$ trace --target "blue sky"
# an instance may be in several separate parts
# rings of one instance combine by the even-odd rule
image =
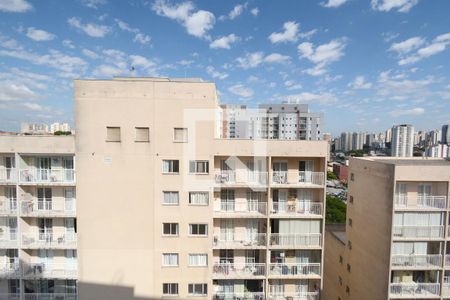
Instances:
[[[227,1],[211,0],[197,1],[151,0],[64,0],[0,0],[0,130],[18,130],[22,121],[50,123],[56,121],[67,121],[73,124],[72,79],[77,78],[111,78],[115,76],[146,76],[197,77],[216,82],[222,103],[241,103],[251,107],[264,102],[296,101],[309,104],[312,111],[325,112],[326,131],[336,134],[342,131],[382,131],[396,123],[412,123],[419,129],[434,129],[450,121],[450,17],[450,0],[341,0],[301,1]]]

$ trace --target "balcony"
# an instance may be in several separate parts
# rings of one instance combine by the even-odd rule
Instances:
[[[268,173],[259,171],[251,171],[243,169],[241,170],[219,170],[215,172],[215,181],[219,186],[232,187],[263,187],[267,186]]]
[[[219,198],[214,203],[214,215],[224,217],[236,217],[240,216],[245,217],[245,216],[254,217],[260,216],[264,217],[267,212],[267,202],[254,201],[236,202],[221,202]]]
[[[0,293],[0,299],[3,300],[21,300],[20,294],[18,293]]]
[[[319,234],[284,234],[274,233],[270,235],[270,246],[280,248],[320,248],[322,244],[322,235],[318,233]]]
[[[76,249],[77,245],[77,238],[75,233],[51,233],[47,232],[43,233],[22,233],[22,248],[39,249],[45,249],[49,248],[54,249]]]
[[[0,248],[4,249],[7,248],[17,248],[19,245],[19,241],[17,235],[17,229],[13,228],[6,227],[6,231],[0,233]]]
[[[13,198],[9,199],[4,199],[0,201],[0,216],[7,216],[11,214],[16,214],[17,210],[17,200],[16,198]]]
[[[448,276],[444,276],[444,281],[442,287],[442,296],[445,297],[450,297],[450,277]]]
[[[22,264],[22,274],[24,278],[29,279],[49,278],[49,279],[53,278],[58,279],[77,279],[77,272],[76,261],[72,264],[64,264],[46,263]]]
[[[47,184],[45,183],[52,184],[75,184],[75,170],[71,169],[20,169],[20,183],[24,184],[28,183],[33,184]]]
[[[0,168],[0,184],[12,184],[16,183],[17,179],[17,172],[15,168]]]
[[[73,293],[24,293],[23,296],[23,300],[77,300],[77,294]]]
[[[445,257],[445,263],[444,263],[446,268],[450,268],[450,254],[446,254]]]
[[[395,209],[402,210],[425,210],[446,209],[446,204],[447,196],[420,196],[416,197],[398,196],[398,194],[395,198],[394,205]]]
[[[325,181],[324,179],[325,177],[323,172],[297,171],[273,171],[272,176],[272,185],[287,185],[310,186],[323,186]]]
[[[213,265],[213,278],[218,279],[244,279],[265,276],[266,268],[266,263],[217,263]]]
[[[442,255],[393,255],[391,262],[392,268],[399,269],[418,269],[441,268],[442,262]]]
[[[232,237],[224,239],[219,236],[214,236],[213,245],[214,248],[225,249],[234,249],[257,248],[261,248],[266,246],[266,233],[258,233],[244,238],[235,237],[237,238]]]
[[[220,300],[224,299],[229,300],[233,299],[254,300],[264,300],[265,298],[265,293],[263,292],[215,292],[214,295],[214,300]]]
[[[292,292],[293,293],[285,292],[269,292],[269,299],[274,300],[284,300],[288,299],[297,300],[319,300],[319,292],[300,292],[296,293]],[[269,286],[270,290],[274,290],[272,286]]]
[[[439,239],[444,237],[444,226],[393,226],[393,237],[397,239]]]
[[[4,263],[0,265],[0,278],[16,278],[20,276],[20,267],[19,263]],[[1,297],[0,295],[0,299],[4,299]]]
[[[320,263],[273,263],[269,265],[269,276],[274,277],[284,277],[307,278],[316,277],[320,278],[321,271],[321,267]]]
[[[301,216],[316,217],[322,217],[322,203],[316,202],[295,201],[293,202],[288,201],[286,202],[273,202],[272,207],[271,214],[278,216],[293,216],[297,217]]]
[[[50,200],[37,199],[33,200],[27,200],[21,202],[21,216],[38,217],[76,217],[75,207],[75,203],[72,202],[68,204],[63,200],[56,201]]]
[[[407,283],[390,283],[390,297],[398,299],[399,298],[411,299],[412,298],[427,298],[425,299],[432,298],[440,298],[440,283],[423,283],[409,282]]]

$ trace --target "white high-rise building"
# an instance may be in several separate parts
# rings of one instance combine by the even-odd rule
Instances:
[[[70,132],[71,130],[70,125],[67,123],[54,123],[50,125],[50,132],[53,133],[60,131],[63,132]]]
[[[441,143],[445,144],[450,145],[450,124],[447,124],[442,126],[441,135]]]
[[[391,131],[392,133],[391,152],[391,156],[398,157],[412,157],[413,155],[414,129],[413,125],[403,124],[399,125],[393,126]]]

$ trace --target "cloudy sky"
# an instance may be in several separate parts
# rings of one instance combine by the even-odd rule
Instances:
[[[197,77],[216,82],[222,103],[241,103],[251,107],[266,102],[296,101],[310,104],[311,110],[325,112],[326,130],[335,134],[344,131],[379,131],[401,122],[413,123],[418,129],[433,129],[450,120],[450,0],[389,0],[227,1],[211,0],[195,1],[155,0],[0,0],[0,130],[18,130],[22,121],[36,122],[73,121],[72,78],[111,78],[115,76],[142,76]]]

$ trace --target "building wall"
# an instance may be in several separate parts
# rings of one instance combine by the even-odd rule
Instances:
[[[346,264],[348,260],[346,249],[347,246],[345,242],[337,238],[333,233],[334,230],[338,230],[342,233],[342,228],[335,228],[343,226],[332,226],[327,225],[325,232],[324,259],[324,276],[323,274],[324,288],[322,296],[324,300],[330,300],[347,299],[346,290],[346,284],[348,281],[348,276],[346,268]],[[345,224],[343,227],[345,234]]]

